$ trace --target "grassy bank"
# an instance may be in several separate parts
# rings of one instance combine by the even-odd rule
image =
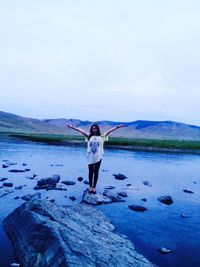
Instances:
[[[104,144],[109,147],[133,149],[139,150],[140,148],[144,150],[146,147],[149,151],[149,148],[156,148],[156,150],[168,149],[171,150],[175,149],[184,150],[200,150],[200,141],[189,141],[171,140],[167,140],[145,139],[139,139],[121,138],[109,137],[109,141]],[[15,134],[7,134],[12,138],[37,142],[42,142],[52,144],[74,144],[78,143],[79,144],[84,143],[84,137],[80,135],[69,135],[47,134],[39,134],[19,133]]]
[[[195,150],[193,149],[200,150],[200,141],[194,141],[174,140],[167,140],[147,139],[135,139],[115,138],[110,138],[110,145],[129,146],[133,146],[150,147],[174,149],[190,149]]]
[[[13,134],[9,134],[10,137],[23,140],[38,142],[53,143],[60,143],[67,142],[82,141],[83,139],[83,137],[78,135],[70,135],[52,134],[37,134],[31,133],[33,134],[25,133],[19,133],[15,134],[11,133]]]

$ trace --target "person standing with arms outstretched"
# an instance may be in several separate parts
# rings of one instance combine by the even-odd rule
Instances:
[[[67,124],[69,128],[70,128],[79,132],[85,136],[88,144],[87,145],[88,158],[89,178],[89,182],[90,186],[89,193],[97,194],[96,193],[96,187],[98,179],[99,171],[104,151],[104,141],[108,141],[108,135],[112,132],[124,126],[123,124],[118,125],[115,127],[111,128],[103,134],[100,133],[100,129],[98,125],[99,124],[93,124],[90,129],[90,133],[88,133],[82,129],[80,128],[75,127],[71,124]]]

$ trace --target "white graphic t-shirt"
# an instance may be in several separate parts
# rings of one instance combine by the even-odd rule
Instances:
[[[104,147],[103,149],[104,141],[108,141],[108,136],[103,135],[101,136],[97,136],[93,135],[88,141],[87,139],[88,143],[87,149],[88,157],[88,164],[92,164],[97,162],[101,160],[104,153]]]

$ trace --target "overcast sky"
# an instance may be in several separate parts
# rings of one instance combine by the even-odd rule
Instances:
[[[147,120],[170,120],[193,124],[200,125],[200,0],[189,0],[122,0],[60,0],[54,1],[46,0],[12,0],[4,1],[0,0],[1,7],[0,12],[0,110],[17,114],[22,116],[36,118],[78,118],[84,120],[101,120],[132,121],[140,119]]]

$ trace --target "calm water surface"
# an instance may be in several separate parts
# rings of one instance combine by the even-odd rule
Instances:
[[[122,189],[127,190],[128,196],[125,203],[117,203],[99,206],[97,208],[105,213],[112,221],[115,226],[117,231],[126,235],[133,241],[137,250],[150,260],[159,266],[170,267],[176,266],[189,267],[195,267],[200,266],[200,261],[199,257],[200,249],[200,205],[200,156],[196,155],[178,154],[170,154],[143,152],[137,152],[118,150],[106,149],[100,172],[97,191],[103,192],[104,187],[108,185],[114,185],[116,188],[112,191],[117,192]],[[14,143],[0,142],[0,163],[2,164],[4,160],[8,160],[18,163],[18,165],[4,169],[1,167],[0,177],[7,177],[9,182],[13,182],[14,186],[20,185],[24,185],[23,190],[17,190],[4,197],[0,198],[0,266],[4,267],[8,266],[14,261],[12,253],[11,245],[2,227],[2,221],[9,213],[23,202],[21,199],[13,200],[16,196],[20,197],[29,193],[35,193],[33,188],[36,184],[38,179],[50,176],[53,174],[60,174],[62,180],[71,180],[76,181],[75,185],[66,187],[68,191],[57,191],[53,190],[49,191],[40,190],[43,198],[47,197],[55,199],[58,204],[70,204],[73,202],[68,197],[73,195],[77,197],[76,202],[80,202],[83,191],[88,186],[76,180],[80,176],[87,180],[87,170],[86,149],[83,147],[70,147],[46,145],[33,143]],[[158,197],[166,194],[172,196],[174,203],[168,207],[157,200]],[[32,171],[24,173],[11,173],[7,171],[12,168],[23,168],[22,163],[26,163],[31,170]],[[148,210],[143,213],[139,213],[132,211],[127,206],[132,204],[137,204],[145,206]],[[165,247],[173,250],[171,254],[161,255],[157,251],[159,247]],[[112,174],[121,173],[129,177],[125,180],[121,181],[116,180]],[[146,186],[142,182],[147,179],[152,185],[152,187]],[[194,194],[183,193],[183,189],[192,190]],[[27,179],[34,174],[38,174],[35,180]],[[182,213],[188,215],[188,218],[181,218]],[[141,201],[142,198],[147,198],[146,202]],[[0,193],[4,192],[5,188],[1,188]],[[132,185],[127,187],[128,182]],[[55,166],[57,164],[63,166]]]

